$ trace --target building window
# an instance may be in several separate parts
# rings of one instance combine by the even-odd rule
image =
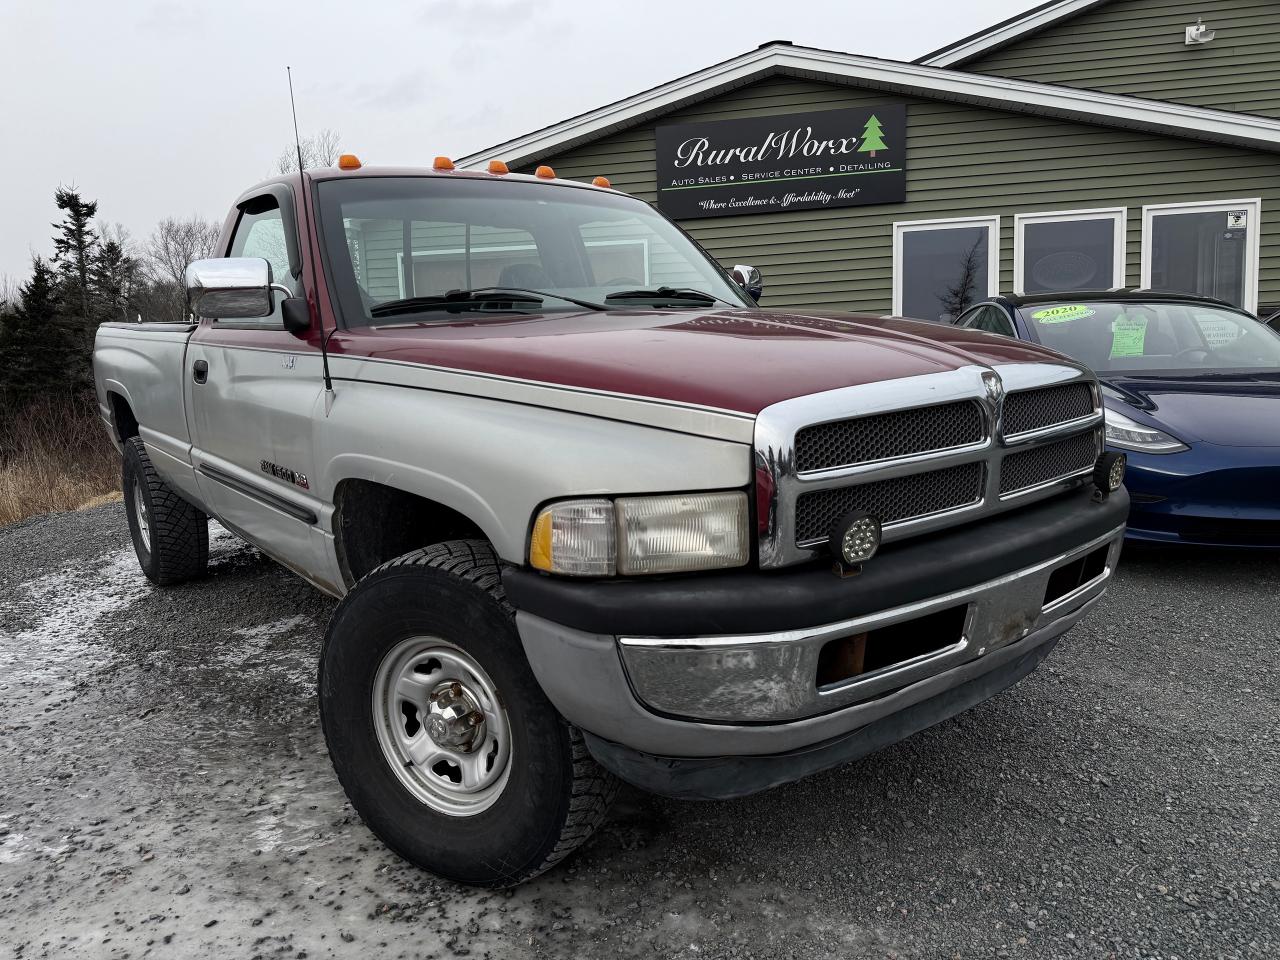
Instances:
[[[1261,201],[1254,199],[1150,205],[1143,208],[1141,283],[1143,287],[1219,298],[1250,311],[1256,311]]]
[[[940,220],[900,222],[893,224],[893,311],[896,315],[949,323],[969,306],[998,292],[999,274],[999,216]]]
[[[1024,214],[1015,215],[1014,258],[1014,293],[1021,294],[1083,290],[1111,290],[1125,286],[1125,235],[1126,213],[1124,208],[1100,209]]]

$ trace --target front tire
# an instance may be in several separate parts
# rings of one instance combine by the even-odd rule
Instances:
[[[580,732],[560,716],[540,688],[526,660],[492,549],[484,541],[458,540],[414,551],[383,565],[359,582],[341,603],[330,621],[321,657],[319,692],[323,727],[331,758],[348,797],[369,828],[402,857],[449,880],[484,887],[514,886],[544,872],[586,841],[603,821],[618,784],[589,757]]]
[[[157,585],[165,586],[204,576],[208,565],[208,516],[179,496],[155,471],[142,440],[135,436],[124,443],[122,489],[131,536],[142,572]]]

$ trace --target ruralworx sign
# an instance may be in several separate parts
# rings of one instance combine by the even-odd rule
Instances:
[[[890,104],[869,108],[843,109],[657,127],[656,136],[659,208],[673,218],[681,219],[898,202],[905,201],[905,148],[906,112],[903,104]]]

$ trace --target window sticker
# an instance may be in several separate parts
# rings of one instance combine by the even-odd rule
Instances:
[[[1143,317],[1129,317],[1122,314],[1113,321],[1113,341],[1110,354],[1111,358],[1144,356],[1145,336],[1147,328],[1147,319]]]
[[[1247,210],[1233,210],[1227,212],[1227,230],[1246,229],[1247,225],[1248,214]]]
[[[1060,305],[1036,311],[1031,315],[1033,320],[1041,324],[1051,324],[1071,321],[1088,317],[1095,315],[1096,311],[1083,304],[1075,305]]]

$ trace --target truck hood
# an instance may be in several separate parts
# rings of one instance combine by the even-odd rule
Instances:
[[[957,369],[963,366],[1062,360],[1060,355],[1041,346],[990,334],[925,322],[832,312],[791,312],[729,308],[702,310],[645,310],[589,311],[361,329],[336,333],[329,344],[334,354],[423,365],[720,409],[751,415],[778,401],[838,388]]]

